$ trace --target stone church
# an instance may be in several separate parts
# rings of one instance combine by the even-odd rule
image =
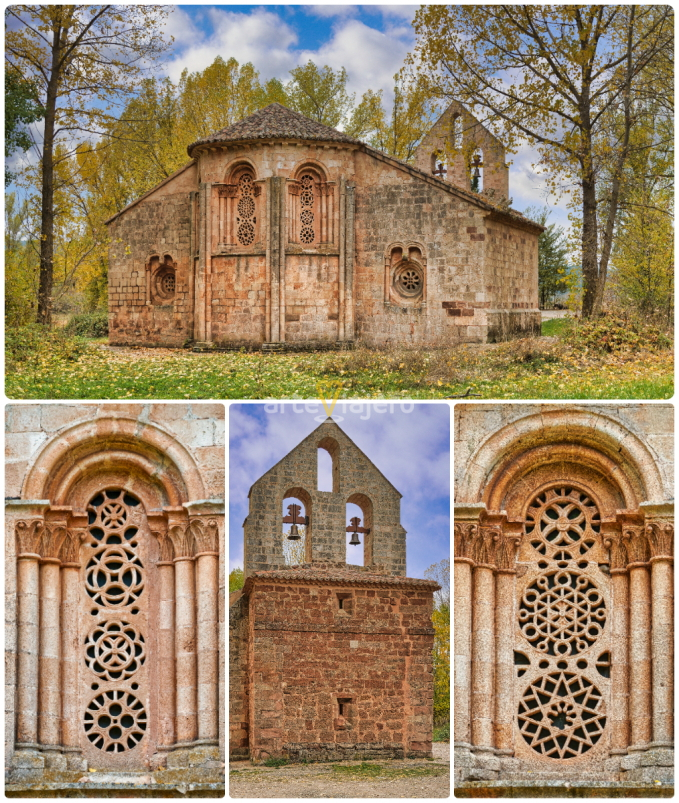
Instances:
[[[433,724],[432,623],[433,592],[440,587],[430,580],[406,578],[406,534],[400,523],[400,494],[335,423],[327,420],[252,485],[249,495],[249,511],[244,524],[245,586],[230,596],[230,756],[258,758],[288,757],[300,760],[339,760],[357,758],[431,757]],[[287,522],[291,539],[304,527],[305,562],[293,566],[285,564],[283,524]],[[332,491],[318,491],[317,456],[322,449],[332,457]],[[346,531],[351,530],[353,545],[363,541],[364,567],[346,563]],[[362,513],[347,527],[345,516],[346,503],[356,504]]]
[[[276,103],[189,146],[190,162],[107,221],[109,228],[109,337],[112,344],[287,349],[310,347],[341,348],[359,341],[371,346],[439,345],[500,340],[514,334],[539,332],[537,239],[543,228],[510,208],[508,169],[502,144],[459,104],[451,104],[419,146],[411,166],[342,133],[313,121]]]
[[[37,404],[8,406],[6,413],[5,641],[6,659],[6,795],[22,797],[61,796],[182,796],[188,786],[201,797],[224,796],[225,723],[224,719],[225,647],[223,641],[224,579],[224,405],[186,404]]]
[[[455,577],[454,622],[455,677],[454,766],[457,797],[539,797],[560,795],[578,797],[670,797],[673,792],[673,707],[674,633],[673,622],[673,408],[669,405],[481,405],[456,405],[455,482]]]

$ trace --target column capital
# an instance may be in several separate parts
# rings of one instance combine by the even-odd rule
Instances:
[[[19,520],[15,525],[15,534],[17,542],[18,558],[29,557],[36,559],[40,559],[40,544],[42,531],[44,527],[44,519],[36,519],[31,521]]]
[[[611,572],[626,572],[629,561],[628,553],[626,543],[621,532],[609,533],[604,534],[603,542],[604,546],[609,550],[610,560],[610,568]]]
[[[192,518],[189,524],[193,537],[196,557],[203,554],[219,555],[219,531],[217,521],[213,518],[204,519],[200,518]]]
[[[195,545],[193,532],[190,524],[186,525],[181,525],[177,524],[169,528],[168,535],[172,543],[174,551],[174,560],[187,559],[193,559],[195,554]]]
[[[473,565],[472,550],[472,545],[478,533],[478,524],[468,522],[458,523],[456,522],[454,526],[454,560],[462,562],[467,562]]]
[[[633,568],[647,565],[650,559],[650,549],[644,526],[625,524],[622,535],[628,554],[628,568]]]
[[[645,533],[650,549],[651,557],[651,561],[662,559],[673,561],[673,555],[674,526],[672,521],[656,521],[647,522],[645,529]]]
[[[87,530],[81,529],[67,529],[65,537],[61,544],[59,552],[59,558],[63,566],[80,567],[80,544],[87,538],[88,534]]]

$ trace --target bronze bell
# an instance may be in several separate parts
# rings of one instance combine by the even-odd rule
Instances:
[[[358,532],[354,531],[353,530],[351,539],[349,543],[351,545],[360,545],[360,541],[358,536]]]
[[[288,540],[300,540],[301,537],[298,531],[297,525],[293,523],[290,532],[288,536]]]

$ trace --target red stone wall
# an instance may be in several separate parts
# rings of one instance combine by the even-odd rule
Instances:
[[[230,595],[229,622],[229,681],[230,685],[229,702],[229,751],[231,756],[247,756],[249,751],[248,742],[248,692],[249,688],[248,677],[248,646],[249,624],[247,598],[243,597],[242,592],[236,592]]]
[[[250,675],[255,687],[250,689],[251,732],[250,755],[256,758],[285,755],[314,760],[380,756],[431,755],[433,681],[431,663],[433,632],[431,628],[432,592],[411,587],[353,587],[330,583],[309,586],[256,580],[249,599],[252,652]],[[337,593],[349,595],[344,611],[338,608]],[[338,699],[350,700],[340,717]]]
[[[221,343],[238,341],[260,343],[265,341],[266,290],[266,262],[264,253],[251,255],[223,256],[213,258],[210,304],[212,337],[215,342]]]

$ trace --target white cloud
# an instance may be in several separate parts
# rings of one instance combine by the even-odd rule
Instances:
[[[227,11],[212,7],[207,12],[213,31],[208,37],[197,31],[193,37],[194,44],[188,46],[167,65],[167,72],[172,80],[176,82],[185,68],[194,71],[203,70],[212,63],[217,56],[221,56],[226,60],[234,56],[241,64],[251,61],[264,77],[287,77],[288,70],[295,66],[296,60],[293,49],[297,42],[297,33],[276,14],[263,8],[256,9],[248,14]]]
[[[305,13],[322,18],[343,17],[354,16],[358,11],[358,7],[353,5],[336,5],[328,4],[326,5],[313,5],[301,7]]]

